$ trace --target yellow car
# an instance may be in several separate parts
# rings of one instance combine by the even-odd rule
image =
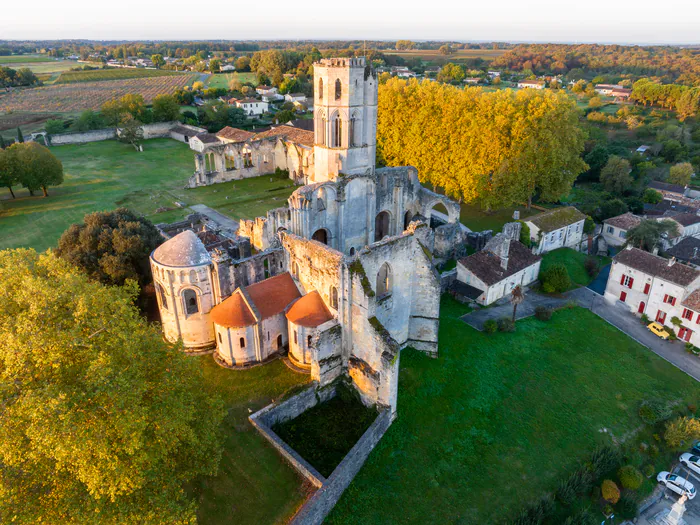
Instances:
[[[659,337],[665,340],[669,337],[669,334],[661,324],[656,322],[653,322],[648,325],[648,329],[653,333]]]

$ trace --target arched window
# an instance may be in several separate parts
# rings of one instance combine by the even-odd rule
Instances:
[[[192,270],[191,270],[189,275],[190,281],[191,283],[197,282],[197,275],[196,271]]]
[[[318,197],[317,200],[317,211],[322,211],[326,209],[326,207],[324,199],[320,197]]]
[[[340,79],[336,79],[335,86],[335,100],[339,100],[341,97],[342,91],[342,87]]]
[[[388,263],[384,263],[380,269],[377,275],[376,290],[377,296],[382,296],[387,294],[391,292],[391,269]]]
[[[167,299],[164,288],[158,283],[156,283],[156,289],[161,305],[162,309],[168,310]]]
[[[342,120],[339,115],[334,115],[332,123],[332,136],[331,147],[342,147],[342,138],[343,133]]]
[[[382,211],[376,216],[375,221],[375,242],[381,241],[384,237],[390,234],[389,230],[390,226],[390,216],[388,211]]]
[[[321,119],[320,123],[319,132],[319,136],[318,140],[320,145],[326,145],[327,124],[327,120],[324,114]]]
[[[191,289],[186,289],[182,294],[183,299],[185,307],[185,311],[187,315],[195,314],[199,312],[199,307],[197,299],[197,295],[195,291]]]
[[[323,243],[324,244],[328,244],[328,239],[327,230],[322,228],[322,229],[317,230],[314,234],[313,233],[312,240]]]
[[[222,340],[222,336],[220,332],[218,334],[219,343],[220,343],[224,342]]]
[[[336,287],[331,286],[330,291],[330,299],[331,307],[337,310],[338,308],[338,291]]]
[[[352,256],[354,256],[356,251],[354,247],[351,247],[349,251],[349,255]]]
[[[266,279],[270,277],[269,262],[267,258],[265,258],[263,262],[264,270],[264,278]]]
[[[311,346],[312,337],[310,334],[307,338],[307,348],[310,348]]]
[[[319,78],[318,95],[319,101],[322,101],[323,97],[323,80]]]
[[[293,276],[298,279],[299,277],[299,267],[298,263],[295,262],[293,265]]]
[[[245,338],[241,337],[239,340],[240,348],[243,349],[244,349],[246,345],[245,340]]]

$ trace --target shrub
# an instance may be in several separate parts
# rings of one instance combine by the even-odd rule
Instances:
[[[657,457],[659,454],[659,449],[657,445],[655,444],[651,444],[648,450],[650,457]]]
[[[640,318],[642,324],[647,325],[651,322],[650,319],[647,314],[642,314]]]
[[[656,471],[653,465],[652,464],[648,464],[643,468],[643,472],[646,477],[648,478],[652,477],[655,473]]]
[[[539,320],[544,321],[548,321],[552,318],[553,310],[550,308],[541,305],[536,307],[535,312],[535,317]]]
[[[553,293],[547,290],[551,289],[555,292],[561,293],[569,289],[571,285],[571,281],[566,266],[562,264],[554,264],[541,272],[540,277],[542,281],[544,291],[548,293]]]
[[[616,484],[611,480],[607,479],[602,482],[601,488],[601,494],[604,499],[609,502],[613,504],[617,503],[620,498],[620,491]]]
[[[504,317],[498,320],[497,325],[498,331],[503,332],[515,332],[515,324],[511,317]]]
[[[621,462],[621,454],[619,449],[609,446],[597,448],[591,457],[590,464],[590,468],[594,479],[598,479],[610,471],[617,468]]]
[[[599,260],[595,257],[588,257],[584,264],[586,271],[590,277],[595,277],[599,270]]]
[[[555,290],[554,286],[549,283],[543,283],[542,288],[543,292],[548,293],[553,293],[556,291]]]
[[[689,412],[694,413],[697,411],[697,406],[694,404],[688,404],[687,407]]]
[[[664,439],[667,445],[671,448],[677,449],[686,445],[696,439],[700,438],[700,420],[686,417],[680,417],[668,423],[664,435]]]
[[[617,508],[618,513],[622,518],[631,520],[637,517],[637,515],[639,508],[639,498],[637,494],[633,492],[624,492],[621,496]]]
[[[618,477],[623,488],[633,490],[637,490],[642,485],[644,478],[641,472],[635,467],[631,465],[627,465],[620,468],[618,472]]]
[[[553,499],[549,496],[545,496],[537,502],[524,509],[512,523],[512,525],[537,525],[549,518],[555,509]]]
[[[604,506],[603,511],[606,517],[612,515],[614,511],[613,507],[609,504],[608,504]]]
[[[668,403],[660,400],[646,400],[641,403],[638,413],[643,422],[650,425],[653,425],[659,422],[664,421],[671,417],[672,411]]]
[[[597,516],[593,514],[588,506],[577,513],[566,518],[563,525],[590,525],[594,523],[597,524],[599,521]]]
[[[492,334],[496,332],[498,329],[498,322],[492,319],[490,319],[484,322],[484,332],[488,334]]]

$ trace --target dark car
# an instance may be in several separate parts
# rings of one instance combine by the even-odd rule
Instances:
[[[691,451],[692,454],[700,455],[700,440],[698,440],[693,443],[693,445]]]

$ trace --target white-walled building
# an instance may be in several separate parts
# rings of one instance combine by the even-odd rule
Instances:
[[[523,88],[528,88],[541,90],[546,87],[546,82],[539,80],[524,80],[518,82],[517,87],[522,89]]]
[[[596,84],[594,88],[595,92],[599,94],[604,95],[610,96],[613,91],[623,89],[625,88],[621,85],[611,84]]]
[[[234,105],[239,108],[244,110],[245,114],[249,116],[258,116],[268,111],[269,103],[264,101],[252,98],[245,98],[247,99],[235,100]]]
[[[518,241],[510,238],[503,234],[498,234],[490,240],[483,250],[457,261],[457,281],[477,291],[465,289],[465,295],[475,299],[479,304],[488,305],[510,294],[516,285],[526,286],[538,279],[541,261],[541,257],[533,254],[527,247]]]
[[[524,221],[529,227],[531,240],[535,248],[535,253],[540,254],[564,247],[568,247],[579,251],[583,238],[583,229],[586,216],[574,207],[569,206],[552,209],[529,218]]]
[[[297,102],[304,103],[308,100],[307,99],[306,95],[303,93],[287,93],[284,97],[285,101],[292,102]]]
[[[638,217],[630,212],[604,220],[603,224],[602,235],[608,246],[622,246],[626,241],[628,231],[640,224],[642,219]]]
[[[700,214],[688,212],[668,217],[663,217],[658,220],[671,220],[677,223],[678,227],[678,234],[670,239],[669,240],[669,245],[672,246],[677,244],[682,240],[689,237],[700,238]]]
[[[655,321],[674,329],[681,340],[691,342],[700,347],[700,293],[696,290],[700,285],[700,270],[678,262],[674,258],[666,259],[636,248],[628,247],[614,257],[605,292],[605,300],[611,303],[622,303],[633,313],[640,316],[645,313],[651,321]],[[678,331],[671,321],[675,316],[684,323]]]

